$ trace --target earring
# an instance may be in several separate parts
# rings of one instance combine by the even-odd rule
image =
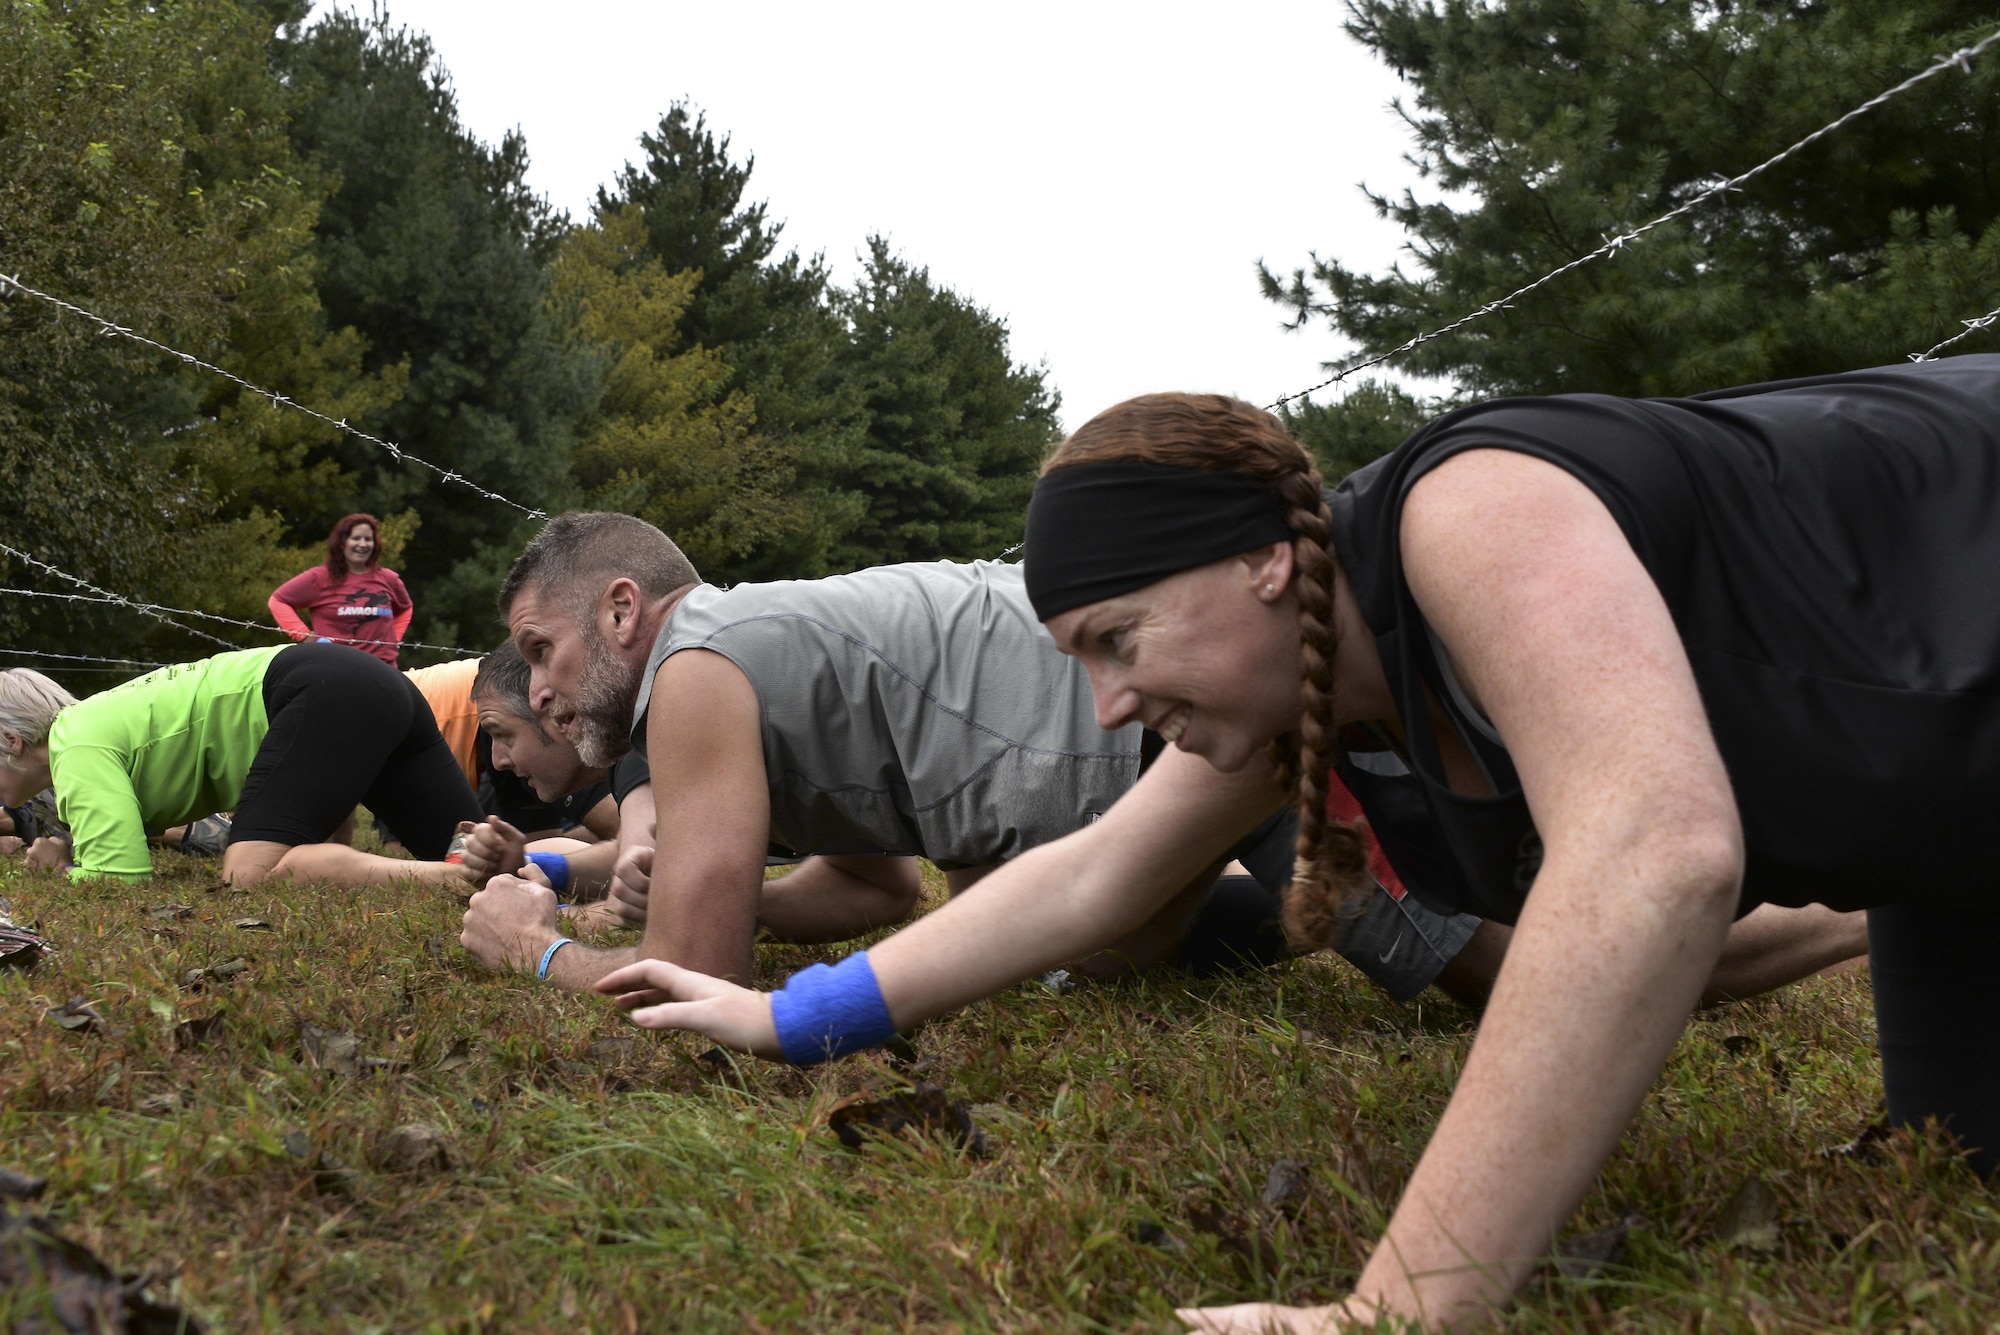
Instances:
[[[1263,592],[1268,595],[1274,591],[1275,585],[1268,583],[1263,587]]]

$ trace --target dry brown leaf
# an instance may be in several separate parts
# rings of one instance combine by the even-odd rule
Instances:
[[[443,1131],[427,1125],[412,1124],[397,1128],[383,1137],[376,1147],[375,1160],[377,1167],[385,1171],[406,1173],[447,1171],[452,1165],[448,1138]]]
[[[37,1200],[46,1188],[47,1182],[45,1178],[33,1177],[6,1169],[0,1169],[0,1197],[16,1200]]]
[[[1745,1180],[1724,1206],[1718,1219],[1717,1236],[1725,1247],[1756,1251],[1772,1251],[1778,1247],[1780,1238],[1778,1225],[1779,1203],[1775,1191],[1763,1179],[1754,1176]]]
[[[1608,1267],[1618,1264],[1622,1260],[1630,1233],[1644,1227],[1644,1218],[1635,1212],[1626,1212],[1612,1227],[1564,1240],[1554,1250],[1554,1266],[1563,1277],[1573,1280],[1586,1280],[1595,1278]]]
[[[951,1100],[942,1087],[926,1081],[882,1091],[864,1091],[841,1100],[829,1111],[828,1122],[842,1142],[851,1148],[862,1148],[873,1135],[906,1133],[943,1137],[965,1148],[976,1158],[986,1157],[988,1148],[985,1136],[973,1123],[964,1100]]]
[[[326,1030],[310,1024],[301,1024],[301,1044],[308,1058],[319,1069],[350,1077],[358,1075],[361,1068],[361,1041],[357,1035],[345,1032]]]
[[[174,1028],[174,1041],[176,1049],[183,1050],[207,1046],[226,1041],[227,1031],[225,1019],[220,1015],[210,1015],[181,1022]]]
[[[194,1335],[204,1329],[195,1318],[171,1306],[147,1298],[145,1278],[117,1275],[87,1248],[61,1236],[48,1218],[31,1215],[0,1214],[0,1291],[16,1292],[46,1287],[46,1299],[24,1295],[20,1311],[48,1311],[64,1331],[121,1333],[125,1335]],[[43,1329],[41,1324],[24,1321],[13,1326],[18,1331]]]
[[[102,1035],[109,1035],[112,1031],[111,1026],[86,998],[76,998],[64,1004],[47,1010],[46,1017],[49,1021],[66,1030],[96,1033]]]

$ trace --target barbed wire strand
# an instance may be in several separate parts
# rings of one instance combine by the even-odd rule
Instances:
[[[422,458],[385,439],[276,392],[261,387],[232,372],[132,330],[63,299],[20,282],[19,276],[0,273],[0,298],[18,291],[97,325],[104,335],[121,337],[163,353],[232,382],[252,394],[269,400],[275,407],[290,408],[383,449],[399,462],[413,463],[438,475],[443,482],[458,484],[487,499],[507,505],[534,519],[548,518],[546,512],[515,501],[504,495],[483,487],[462,474]]]
[[[89,595],[20,588],[0,588],[0,597],[14,596],[127,607],[154,616],[170,625],[233,650],[247,647],[174,622],[166,614],[191,617],[255,631],[267,635],[289,638],[286,632],[273,625],[188,609],[175,608],[128,599],[98,588],[1,542],[0,550],[50,573],[90,590]],[[398,643],[400,647],[424,649],[464,656],[482,656],[488,651],[405,640]],[[378,642],[339,637],[327,637],[335,643],[364,647]]]
[[[1936,344],[1925,352],[1908,354],[1908,359],[1915,364],[1934,360],[1941,351],[2000,321],[2000,307],[1977,318],[1960,321],[1964,327],[1962,331]]]
[[[1347,367],[1315,385],[1277,399],[1265,409],[1273,412],[1296,400],[1338,383],[1355,373],[1378,366],[1429,341],[1445,337],[1486,316],[1502,310],[1570,272],[1618,252],[1642,236],[1686,214],[1715,197],[1738,190],[1745,183],[1776,166],[1853,121],[1924,82],[1954,67],[1970,74],[1971,61],[2000,41],[2000,28],[1977,42],[1940,57],[1930,66],[1873,97],[1748,170],[1701,191],[1676,208],[1628,232],[1608,238],[1602,246],[1440,328],[1419,334],[1392,349]],[[1939,348],[1973,332],[1969,329]],[[1932,354],[1924,354],[1911,360],[1926,360]]]
[[[8,647],[0,647],[0,653],[50,660],[118,665],[122,668],[127,667],[159,668],[170,664],[146,660],[136,660]],[[112,668],[90,669],[79,668],[74,670],[117,670]]]
[[[58,578],[99,596],[106,601],[122,604],[186,633],[230,649],[241,647],[205,631],[178,623],[165,613],[166,609],[125,599],[4,543],[0,543],[0,551]],[[56,597],[70,597],[77,601],[92,601],[69,595],[42,595]]]

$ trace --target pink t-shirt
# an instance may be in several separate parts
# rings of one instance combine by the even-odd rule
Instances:
[[[324,566],[312,567],[284,583],[273,593],[273,599],[306,613],[313,634],[342,642],[350,642],[393,666],[397,661],[397,619],[412,608],[412,602],[398,573],[383,567],[333,580]]]

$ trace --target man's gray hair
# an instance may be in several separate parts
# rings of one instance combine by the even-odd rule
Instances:
[[[633,516],[614,512],[570,512],[551,519],[514,562],[497,599],[502,619],[509,619],[512,604],[528,589],[574,614],[581,624],[610,580],[631,578],[645,598],[657,599],[701,580],[693,565],[673,541],[652,525]]]
[[[548,737],[530,700],[531,669],[510,638],[480,660],[469,694],[475,705],[482,700],[530,724],[544,740]]]

